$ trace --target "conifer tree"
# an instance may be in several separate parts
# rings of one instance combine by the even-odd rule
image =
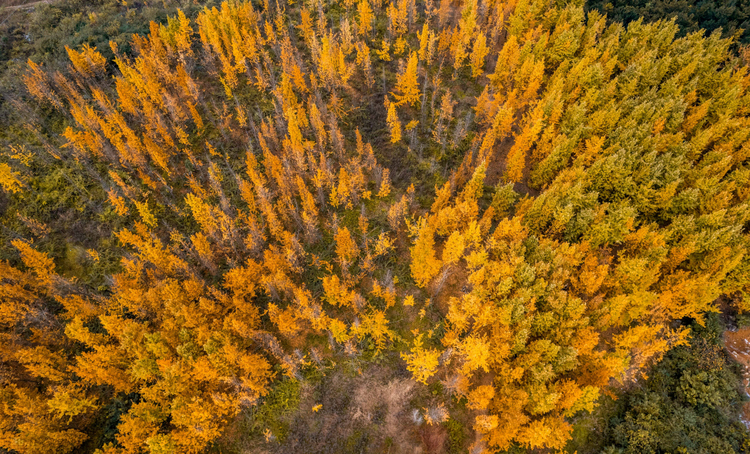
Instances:
[[[401,123],[398,117],[396,110],[396,104],[388,102],[387,117],[387,121],[390,131],[390,139],[391,143],[396,143],[400,141],[402,136],[402,130]]]
[[[419,99],[420,92],[417,79],[418,61],[417,52],[411,52],[406,68],[401,76],[399,76],[396,87],[397,93],[391,93],[397,101],[395,105],[398,106],[405,104],[409,104],[413,106]]]

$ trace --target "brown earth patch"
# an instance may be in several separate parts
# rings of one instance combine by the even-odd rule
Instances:
[[[412,419],[410,401],[415,391],[415,382],[407,375],[391,368],[373,366],[363,370],[358,370],[353,375],[340,369],[332,372],[315,386],[305,386],[297,414],[285,442],[270,447],[269,452],[280,453],[304,452],[309,453],[387,453],[392,454],[425,452],[418,431],[418,427]],[[311,409],[318,404],[323,406],[316,413]]]
[[[431,425],[423,425],[419,431],[419,435],[423,445],[425,454],[441,454],[445,452],[445,447],[447,436],[447,431],[444,426],[435,424]]]
[[[724,339],[726,348],[731,355],[743,366],[743,383],[745,387],[745,393],[750,396],[750,326],[732,331],[728,330],[724,332]],[[750,428],[750,402],[746,402],[743,406],[741,417],[743,423]]]

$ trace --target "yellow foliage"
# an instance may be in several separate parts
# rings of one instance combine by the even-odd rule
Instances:
[[[426,219],[422,219],[420,223],[417,240],[411,250],[411,274],[418,286],[423,287],[427,286],[432,279],[439,272],[441,264],[435,256],[434,243],[434,231],[432,227]]]
[[[142,220],[148,226],[152,228],[156,228],[156,219],[150,210],[148,206],[148,202],[146,201],[142,202],[134,201]]]
[[[484,34],[480,32],[477,36],[472,49],[471,58],[471,62],[472,74],[475,78],[479,76],[483,73],[484,60],[490,49],[486,45],[486,38]]]
[[[399,106],[405,104],[409,104],[413,106],[419,99],[420,92],[417,79],[418,59],[416,52],[411,52],[406,68],[403,74],[398,77],[396,87],[397,93],[390,93],[397,101],[394,105]],[[389,118],[390,116],[390,107],[389,109]]]
[[[340,227],[334,236],[334,239],[336,243],[336,253],[343,267],[353,262],[359,254],[359,248],[358,248],[347,227]]]
[[[414,379],[419,382],[426,384],[428,379],[433,376],[439,364],[440,351],[433,349],[424,349],[422,339],[424,334],[422,333],[415,338],[414,343],[411,349],[411,353],[401,353],[401,357],[407,364],[407,369],[411,372]]]
[[[390,128],[391,140],[390,138],[391,143],[396,143],[400,141],[402,136],[401,127],[401,123],[399,119],[396,111],[395,104],[389,103],[388,107],[387,122]]]
[[[0,163],[0,185],[7,191],[12,193],[16,193],[20,191],[24,187],[24,183],[21,178],[19,173],[12,170],[8,164],[4,163]]]
[[[368,0],[360,0],[357,7],[358,15],[358,33],[363,36],[367,37],[372,29],[373,13]]]
[[[48,254],[37,251],[31,247],[31,243],[20,240],[12,240],[11,243],[20,252],[23,263],[34,272],[42,283],[47,284],[51,282],[51,280],[54,275],[55,265],[53,260],[48,255]]]

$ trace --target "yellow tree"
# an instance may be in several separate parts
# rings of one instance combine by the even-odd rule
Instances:
[[[485,34],[480,32],[477,36],[472,49],[471,58],[472,75],[476,78],[482,74],[486,55],[488,54],[489,50],[486,44],[486,39]]]
[[[419,224],[418,235],[415,244],[411,249],[411,272],[412,276],[419,287],[426,287],[439,271],[441,266],[440,261],[435,257],[434,240],[434,229],[427,219],[422,218]]]
[[[347,227],[340,227],[334,237],[336,244],[336,253],[343,268],[346,267],[354,261],[359,254],[359,250]]]
[[[415,339],[412,347],[410,353],[401,353],[401,357],[407,364],[407,368],[416,381],[426,384],[428,379],[435,373],[439,364],[440,351],[436,349],[425,349],[423,345],[423,339],[424,333],[419,333]]]
[[[418,84],[418,57],[416,52],[411,52],[404,72],[398,77],[396,87],[397,93],[391,92],[392,96],[396,99],[396,106],[399,106],[403,104],[409,104],[413,106],[419,101],[420,90]]]
[[[368,0],[360,0],[357,7],[358,13],[358,33],[363,36],[367,37],[372,29],[373,13]]]
[[[387,118],[387,122],[390,130],[390,139],[391,143],[396,143],[400,141],[402,137],[402,127],[396,111],[396,106],[394,103],[388,102]]]
[[[18,172],[14,172],[8,164],[4,163],[0,163],[0,186],[7,191],[12,193],[16,193],[22,190],[24,186],[24,182],[21,178],[21,176]]]
[[[504,177],[506,181],[513,182],[521,181],[523,175],[523,171],[526,166],[527,156],[529,151],[533,145],[542,129],[544,116],[543,104],[539,103],[533,110],[526,120],[521,133],[515,138],[515,142],[508,154],[505,174]]]

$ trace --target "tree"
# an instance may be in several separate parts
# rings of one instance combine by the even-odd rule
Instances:
[[[508,154],[505,176],[506,181],[513,182],[521,181],[526,163],[526,157],[532,145],[541,131],[544,113],[542,106],[537,106],[532,112],[526,120],[524,126],[520,135],[516,136],[514,144]]]
[[[412,374],[416,381],[426,384],[428,379],[434,374],[439,363],[440,352],[435,349],[424,349],[422,340],[424,333],[420,333],[414,340],[414,343],[410,353],[401,353],[401,356],[407,364],[407,368]]]
[[[411,268],[411,274],[418,286],[425,288],[436,274],[440,271],[440,263],[435,256],[434,243],[434,231],[432,225],[424,218],[420,220],[415,243],[411,250],[412,257]]]
[[[599,443],[610,452],[621,452],[626,453],[649,450],[704,449],[708,452],[738,452],[747,439],[746,429],[736,420],[732,420],[727,415],[736,414],[738,407],[732,403],[737,388],[734,384],[740,379],[737,369],[729,362],[729,358],[723,349],[719,332],[721,327],[717,317],[712,315],[704,328],[694,324],[694,332],[688,345],[676,348],[651,370],[642,388],[623,393],[612,410],[604,437]],[[693,440],[695,448],[686,446],[684,433],[696,434]]]
[[[373,13],[368,1],[369,0],[360,0],[357,7],[358,13],[358,27],[359,25],[358,34],[368,37],[372,28]]]
[[[485,58],[489,51],[489,49],[486,45],[486,38],[484,33],[479,32],[474,43],[471,54],[471,60],[472,76],[476,78],[482,74],[485,61]]]
[[[12,170],[9,165],[4,163],[0,163],[0,185],[5,190],[12,193],[16,193],[22,190],[24,184],[19,173]]]
[[[334,237],[336,244],[336,253],[342,266],[345,267],[353,261],[359,254],[359,249],[356,244],[349,231],[346,227],[343,227],[338,230]]]
[[[391,143],[398,143],[401,139],[401,124],[396,111],[396,104],[388,102],[387,117],[387,122],[390,129],[390,139]]]
[[[416,52],[411,52],[405,69],[402,75],[399,76],[397,81],[396,88],[398,94],[392,92],[391,94],[396,100],[395,106],[406,104],[414,106],[419,99],[420,91],[417,78],[418,78],[418,58]]]
[[[607,15],[609,21],[619,22],[626,25],[639,19],[648,22],[654,22],[660,20],[675,20],[679,28],[679,36],[685,36],[705,29],[709,34],[720,27],[724,37],[734,36],[741,29],[745,30],[739,37],[740,42],[747,43],[750,38],[747,32],[747,24],[750,13],[746,5],[723,1],[715,1],[699,3],[683,2],[672,3],[660,1],[654,2],[624,2],[617,0],[610,2],[603,2],[596,0],[585,3],[587,10],[596,10]]]

